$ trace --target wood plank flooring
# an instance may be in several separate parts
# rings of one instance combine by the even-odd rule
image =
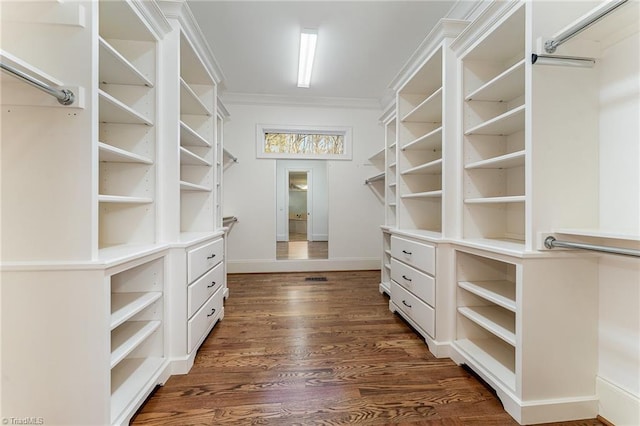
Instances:
[[[388,311],[388,298],[378,293],[379,271],[228,275],[230,297],[225,303],[225,318],[216,326],[200,349],[189,375],[173,376],[145,404],[133,420],[132,425],[330,425],[356,424],[379,425],[517,425],[502,408],[498,399],[469,373],[448,359],[436,359],[428,351],[424,341],[397,316]],[[557,426],[594,426],[602,423],[592,420],[556,423]],[[305,277],[326,277],[327,281],[305,281]]]
[[[303,241],[276,242],[276,260],[299,260],[322,259],[328,259],[328,241]]]

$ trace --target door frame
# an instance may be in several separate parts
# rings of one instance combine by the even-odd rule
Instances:
[[[300,173],[305,172],[307,176],[307,241],[313,241],[312,225],[313,221],[313,198],[312,193],[313,191],[312,168],[304,168],[294,167],[285,169],[284,190],[285,197],[284,198],[284,210],[285,216],[284,227],[286,239],[285,241],[289,242],[289,199],[290,177],[290,173]]]

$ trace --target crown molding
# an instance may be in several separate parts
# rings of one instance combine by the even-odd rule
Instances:
[[[292,106],[315,107],[338,108],[361,109],[368,109],[381,110],[381,105],[378,99],[368,98],[351,98],[329,97],[304,97],[280,95],[260,94],[253,94],[233,92],[224,92],[220,94],[223,103],[228,104],[261,105],[278,106]]]
[[[470,48],[473,43],[477,42],[481,34],[487,33],[489,29],[500,21],[513,10],[519,7],[524,7],[524,1],[492,1],[486,0],[481,2],[482,8],[478,7],[479,12],[471,24],[463,30],[460,34],[451,44],[451,48],[457,52],[463,52]]]
[[[425,38],[398,73],[392,80],[389,86],[396,93],[406,82],[410,77],[416,73],[433,52],[445,39],[457,37],[469,25],[469,21],[456,19],[441,19]]]
[[[388,103],[384,109],[383,108],[384,113],[380,116],[379,121],[384,124],[386,124],[395,118],[396,114],[396,106],[395,97],[392,102]]]
[[[229,111],[227,109],[220,98],[219,96],[217,99],[217,109],[220,116],[224,119],[228,118],[230,115]]]
[[[157,3],[153,2],[137,0],[131,0],[130,5],[144,18],[144,22],[148,22],[151,30],[153,31],[154,35],[158,40],[162,39],[165,35],[171,31],[171,26]]]
[[[460,1],[455,1],[451,9],[447,13],[444,18],[447,19],[458,19],[462,20],[473,21],[475,15],[480,11],[486,7],[488,2],[493,0],[480,0],[468,1],[462,0]]]
[[[187,39],[191,44],[194,50],[198,55],[210,74],[214,83],[219,84],[226,80],[223,72],[212,52],[194,16],[185,0],[159,0],[159,6],[166,17],[170,19],[174,19],[178,21],[182,30],[185,34]]]

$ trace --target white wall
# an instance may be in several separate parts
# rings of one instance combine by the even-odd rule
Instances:
[[[600,114],[600,228],[623,234],[640,235],[640,125],[638,118],[640,111],[640,62],[637,57],[629,61],[629,52],[640,52],[640,37],[637,33],[604,51],[601,72]],[[600,416],[617,425],[640,425],[640,261],[620,256],[602,256],[599,265],[599,363],[597,389],[600,400]],[[625,241],[614,242],[605,245],[621,245]]]
[[[227,102],[226,106],[232,116],[225,124],[225,147],[240,160],[225,169],[224,202],[224,215],[235,215],[239,220],[229,233],[227,257],[229,272],[265,272],[272,271],[374,269],[380,268],[381,232],[379,227],[383,222],[383,204],[369,186],[364,184],[365,179],[376,173],[376,169],[369,163],[368,158],[384,146],[384,131],[378,120],[381,110],[325,107],[235,104]],[[256,127],[258,123],[265,124],[351,127],[353,132],[353,160],[327,161],[329,235],[329,259],[308,261],[276,261],[276,159],[256,159]]]
[[[276,219],[277,223],[277,233],[278,241],[287,241],[285,222],[288,221],[288,213],[285,209],[286,202],[285,198],[289,193],[287,186],[286,179],[287,170],[296,170],[307,169],[311,170],[312,202],[311,210],[312,224],[312,231],[311,240],[316,241],[328,241],[328,216],[329,218],[328,200],[327,160],[277,160],[276,173],[276,182],[277,188],[276,193],[277,199],[276,203],[277,215]],[[297,196],[305,197],[305,202],[307,196],[306,192],[291,193]],[[292,208],[293,195],[290,200],[289,211]]]

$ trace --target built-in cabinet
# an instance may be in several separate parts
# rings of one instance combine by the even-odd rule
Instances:
[[[594,18],[610,3],[489,2],[475,9],[470,22],[444,21],[424,41],[425,50],[395,83],[397,121],[383,121],[388,132],[394,124],[397,138],[386,137],[386,148],[396,160],[386,170],[386,182],[397,182],[394,194],[387,188],[382,254],[381,291],[390,283],[390,309],[405,318],[426,341],[432,353],[469,366],[495,390],[507,411],[521,424],[596,417],[601,391],[595,389],[598,366],[601,321],[603,286],[637,284],[638,264],[631,260],[613,262],[612,256],[583,251],[549,250],[543,244],[545,237],[637,249],[640,244],[637,125],[638,101],[637,83],[638,3],[628,1],[550,53],[544,50],[545,42]],[[423,246],[432,250],[436,267],[430,272],[399,257],[393,243],[406,240],[414,244],[407,252]],[[605,380],[608,399],[624,393]],[[578,61],[553,59],[553,55],[579,57]],[[603,412],[615,416],[618,410],[604,408]],[[618,407],[634,402],[629,395]]]
[[[8,418],[38,417],[51,424],[126,424],[154,388],[173,374],[188,371],[200,344],[224,313],[223,301],[226,296],[225,242],[220,203],[223,148],[218,126],[217,75],[185,3],[173,3],[163,12],[155,2],[129,1],[69,2],[3,2],[1,60],[54,87],[64,87],[74,92],[75,101],[67,107],[8,73],[2,72],[2,204],[3,208],[2,257],[2,416]]]
[[[436,287],[435,245],[427,244],[419,240],[393,235],[391,239],[391,250],[390,273],[391,277],[390,290],[390,309],[401,313],[405,318],[428,342],[435,337]]]

